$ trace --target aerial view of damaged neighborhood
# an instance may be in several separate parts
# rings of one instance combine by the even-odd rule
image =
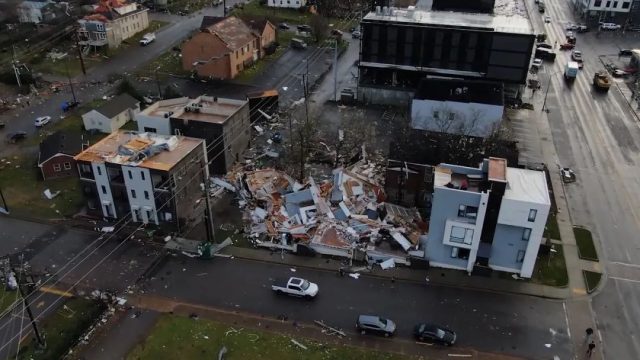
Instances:
[[[587,359],[640,360],[640,87],[640,0],[0,0],[0,358],[10,359],[154,360],[159,359],[278,360]]]

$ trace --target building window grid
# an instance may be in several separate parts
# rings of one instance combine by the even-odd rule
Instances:
[[[61,170],[61,165],[59,164],[53,164],[53,170],[56,172],[60,172]]]
[[[456,226],[452,226],[450,234],[450,241],[456,243],[460,243],[464,244],[471,245],[473,236],[473,229],[470,229]]]
[[[132,198],[136,199],[134,198],[136,198],[136,191],[133,189],[131,189],[131,194]]]

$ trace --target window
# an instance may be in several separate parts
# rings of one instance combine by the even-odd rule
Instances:
[[[624,9],[628,9],[630,7],[630,3],[628,2],[623,2],[622,4],[622,8]]]
[[[618,4],[618,2],[616,1],[614,1],[613,6],[613,8],[617,8]]]
[[[71,168],[71,164],[70,162],[66,162],[63,164],[64,170],[70,170]]]
[[[136,192],[133,188],[131,191],[132,198],[136,199],[134,198],[136,198]]]
[[[156,128],[144,127],[144,132],[146,132],[157,133],[157,129]]]
[[[53,164],[53,170],[56,172],[60,172],[61,170],[61,165],[59,164]]]
[[[534,222],[536,218],[537,214],[537,210],[535,209],[530,209],[528,219],[529,222]]]
[[[132,179],[132,173],[129,169],[128,171],[128,175],[129,179]]]
[[[146,200],[149,200],[149,193],[148,191],[144,191],[144,196]]]
[[[141,172],[141,179],[144,180],[145,180],[145,174],[142,170]]]
[[[606,3],[606,7],[609,8],[611,4],[611,1],[607,1]]]
[[[529,240],[531,234],[531,230],[532,229],[526,228],[523,229],[522,240],[527,241]]]
[[[469,245],[472,243],[473,233],[473,229],[469,229],[461,227],[456,226],[452,226],[450,234],[450,241],[457,243],[463,243]]]
[[[594,3],[594,7],[600,7],[602,3],[602,0],[596,0]]]
[[[102,173],[101,169],[98,165],[97,169],[98,175],[100,175],[101,177]]]
[[[478,207],[472,206],[463,205],[459,205],[458,216],[459,217],[463,217],[471,219],[476,219],[478,210]]]
[[[107,191],[106,186],[102,185],[101,188],[103,194],[107,194]]]
[[[438,111],[434,111],[433,113],[433,117],[434,119],[438,119],[439,117],[439,113]]]
[[[452,121],[455,119],[455,114],[451,112],[450,114],[449,112],[449,120]]]
[[[516,262],[520,263],[523,262],[525,255],[525,251],[523,250],[519,250],[517,254]]]

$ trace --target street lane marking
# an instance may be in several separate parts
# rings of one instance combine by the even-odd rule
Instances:
[[[562,302],[563,306],[565,318],[565,320],[567,328],[567,333],[569,338],[571,339],[571,335],[569,323],[568,314],[566,306],[566,302]]]
[[[640,280],[629,279],[625,278],[616,277],[610,276],[612,277],[608,277],[611,279],[623,281],[638,283],[640,283]]]
[[[624,266],[631,267],[640,268],[640,265],[636,264],[625,263],[621,262],[610,262],[613,264]]]

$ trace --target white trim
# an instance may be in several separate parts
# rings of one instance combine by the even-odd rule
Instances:
[[[64,156],[71,157],[73,160],[74,156],[72,155],[71,155],[63,153],[56,153],[56,154],[41,162],[39,162],[38,167],[42,167],[44,163],[45,163],[54,158],[58,156]],[[40,154],[39,155],[40,157]]]

